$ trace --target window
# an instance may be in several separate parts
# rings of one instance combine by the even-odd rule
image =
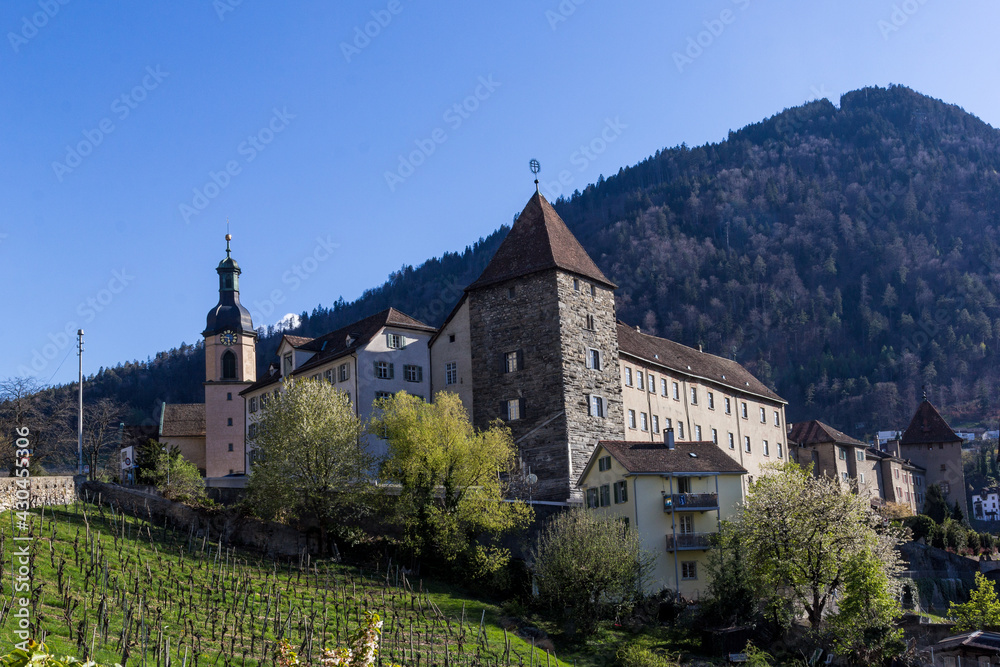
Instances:
[[[503,354],[501,360],[501,373],[513,373],[523,368],[523,355],[521,350],[508,352]]]
[[[602,368],[601,351],[594,349],[588,349],[586,358],[587,362],[587,368],[600,371]]]
[[[762,448],[764,457],[765,456],[770,456],[769,449],[769,444],[767,440],[763,440],[762,443]]]
[[[457,362],[448,362],[445,367],[446,373],[446,385],[450,385],[457,384]]]
[[[648,431],[648,420],[647,413],[641,411],[640,416],[640,427],[642,431]]]
[[[629,428],[636,429],[636,415],[635,410],[629,408],[628,413],[628,424]]]
[[[251,414],[257,412],[257,398],[252,396],[249,400],[249,407],[248,409]]]
[[[864,473],[859,473],[859,482],[860,484],[864,484],[865,482],[865,477]]]
[[[579,291],[580,286],[579,284],[579,280],[577,279],[573,279],[573,288],[575,291]]]
[[[236,356],[230,349],[222,355],[222,376],[224,380],[232,380],[237,379],[237,361]]]
[[[766,413],[765,408],[761,407],[759,410],[760,414],[760,423],[766,423]]]
[[[652,428],[654,433],[660,433],[659,422],[659,418],[656,414],[651,416],[652,424]]]
[[[599,487],[600,504],[601,507],[605,507],[610,506],[610,485],[606,484]]]
[[[748,419],[748,407],[746,402],[742,402],[741,404],[741,408],[742,418],[744,419]]]
[[[393,394],[390,392],[380,391],[376,391],[375,396],[376,400],[385,399],[390,398]]]
[[[422,382],[422,366],[416,365],[404,365],[404,379],[408,382]]]
[[[849,481],[849,476],[847,472],[842,472],[842,481],[846,482]]]
[[[651,372],[648,376],[648,391],[651,393],[655,393],[655,377]]]
[[[595,395],[591,395],[589,398],[589,412],[590,416],[604,418],[606,414],[605,398]]]
[[[714,396],[713,392],[707,392],[708,407],[711,411],[715,409],[714,402]]]
[[[774,426],[776,427],[780,427],[780,421],[779,414],[778,410],[773,412],[774,422]]]
[[[623,480],[614,483],[613,488],[615,504],[620,504],[628,502],[627,491],[627,482]]]
[[[388,349],[401,349],[405,347],[405,342],[401,334],[393,333],[386,333],[386,341]]]
[[[449,343],[454,343],[456,340],[456,335],[454,334],[449,334]]]
[[[683,580],[697,580],[697,561],[681,561],[681,576]]]
[[[516,291],[514,287],[510,287],[508,290],[508,297],[512,299],[516,296]]]
[[[730,432],[729,434],[728,432],[728,443],[729,447],[731,450],[735,449],[735,445],[734,434]]]
[[[724,406],[725,412],[727,415],[731,414],[731,403],[730,398],[726,397],[724,399]]]
[[[594,331],[595,329],[594,316],[591,314],[587,314],[585,321],[585,328],[588,330]]]
[[[375,377],[378,379],[393,379],[394,375],[394,363],[383,361],[375,361],[374,364]]]
[[[286,375],[290,374],[294,370],[293,363],[293,357],[292,353],[289,353],[284,356],[283,361],[283,374]]]
[[[665,418],[664,421],[664,429],[671,429],[672,427],[672,420],[669,418]]]
[[[744,449],[746,453],[750,453],[751,451],[751,446],[750,437],[748,436],[744,436]]]
[[[516,421],[524,418],[524,398],[518,398],[516,399],[510,399],[503,402],[501,415],[504,416],[507,421]]]
[[[692,405],[697,405],[698,401],[697,394],[697,389],[694,387],[690,387],[690,401]]]
[[[637,384],[636,385],[637,389],[641,391],[644,390],[644,380],[645,374],[640,370],[642,369],[637,369],[636,376],[636,380]]]
[[[679,384],[676,382],[672,382],[672,395],[675,400],[680,400]]]
[[[591,290],[591,295],[592,297],[596,297],[597,291],[597,289],[595,285],[591,285],[590,292]]]
[[[838,446],[838,458],[841,460],[846,460],[847,458],[846,453],[846,449],[843,447]]]
[[[629,367],[624,367],[625,379],[625,385],[630,387],[633,386],[632,373],[632,369]]]
[[[866,459],[865,458],[864,450],[858,449],[856,453],[856,455],[857,461],[862,462]]]
[[[685,438],[684,431],[684,422],[678,422],[678,436],[681,440]]]
[[[327,369],[324,374],[327,382],[333,384],[335,381],[334,373],[334,369]]]
[[[945,472],[947,469],[947,465],[943,463],[940,466],[940,471]]]
[[[233,426],[233,419],[231,418],[227,418],[227,426]]]
[[[701,441],[702,432],[701,427],[700,425],[695,425],[694,430],[694,440],[697,441]]]
[[[783,457],[783,447],[781,442],[776,442],[776,451],[778,459]]]
[[[251,439],[256,437],[257,431],[257,424],[250,424],[248,428],[248,434]]]
[[[664,378],[660,378],[660,392],[662,396],[667,397],[667,380]]]
[[[694,531],[693,516],[689,514],[683,514],[678,516],[678,520],[677,531],[682,534],[692,534]],[[678,493],[690,493],[689,482],[686,486],[683,482],[688,482],[687,478],[679,478],[679,484]]]
[[[711,431],[712,437],[712,442],[717,445],[718,445],[718,434],[716,429],[712,427]]]
[[[346,363],[340,365],[339,370],[339,381],[342,382],[348,380],[350,377],[350,365]]]
[[[318,372],[317,374],[313,374],[310,379],[316,381],[317,381],[320,379],[320,375]]]
[[[234,447],[233,443],[228,443],[228,450],[229,452],[233,452],[234,451]]]
[[[899,469],[894,469],[894,477],[897,479],[899,479],[900,475],[899,474]]]
[[[599,500],[597,488],[588,488],[587,491],[587,509],[597,508]]]
[[[612,461],[610,456],[604,456],[599,458],[598,463],[598,468],[601,472],[610,470]]]
[[[232,401],[232,394],[231,392],[227,392],[227,401]]]
[[[946,482],[940,482],[939,486],[943,494],[948,495],[950,492],[950,483]]]
[[[260,407],[263,411],[269,399],[269,394],[265,393],[260,396]]]

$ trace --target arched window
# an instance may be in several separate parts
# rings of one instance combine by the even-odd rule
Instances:
[[[235,354],[231,350],[225,352],[222,356],[222,376],[224,380],[233,380],[237,379],[237,359]]]

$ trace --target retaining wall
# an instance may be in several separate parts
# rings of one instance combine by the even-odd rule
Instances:
[[[72,476],[36,476],[27,479],[30,493],[29,500],[31,507],[69,504],[76,500],[76,485]],[[22,489],[22,478],[9,477],[0,479],[0,511],[5,511],[13,508],[17,498],[17,491]]]

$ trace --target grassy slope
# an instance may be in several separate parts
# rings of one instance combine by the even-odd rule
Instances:
[[[83,654],[76,649],[80,630],[97,661],[112,663],[122,661],[121,634],[128,613],[130,664],[139,664],[145,634],[146,657],[155,665],[157,645],[168,646],[175,661],[188,652],[188,665],[197,652],[199,665],[258,665],[264,645],[269,645],[266,661],[270,665],[275,638],[285,636],[297,649],[311,637],[314,659],[320,645],[340,645],[358,626],[359,614],[372,610],[383,616],[383,657],[405,664],[415,664],[409,654],[411,643],[425,662],[433,649],[435,660],[443,663],[445,641],[453,666],[480,654],[502,659],[505,637],[498,608],[444,586],[413,583],[412,590],[396,585],[397,574],[367,572],[319,560],[307,566],[263,559],[258,555],[216,545],[101,508],[83,503],[64,507],[34,511],[34,597],[39,603],[32,616],[40,620],[49,648],[60,654]],[[509,632],[511,664],[564,664],[538,650]],[[14,545],[10,512],[0,514],[3,541],[3,569],[10,573]],[[16,621],[9,613],[0,626],[0,650],[7,652],[17,640],[13,632]],[[11,578],[4,577],[0,606],[10,603]],[[485,609],[485,640],[476,638]]]

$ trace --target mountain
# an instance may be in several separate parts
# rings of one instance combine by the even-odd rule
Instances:
[[[1000,173],[1000,132],[963,110],[899,86],[860,89],[842,96],[839,107],[824,99],[790,109],[735,132],[719,143],[666,149],[554,204],[606,276],[618,284],[618,317],[647,331],[738,360],[789,401],[789,421],[815,417],[857,436],[905,425],[923,390],[956,423],[990,422],[998,412],[1000,308],[994,295],[1000,287]],[[448,253],[414,268],[406,266],[360,298],[303,313],[296,335],[318,335],[391,305],[431,324],[439,324],[495,251],[508,228],[503,228],[461,253]],[[202,350],[197,346],[163,352],[147,362],[106,369],[93,378],[92,395],[117,395],[147,415],[157,400],[201,401]],[[263,335],[260,343],[260,367],[270,361],[281,335]]]

